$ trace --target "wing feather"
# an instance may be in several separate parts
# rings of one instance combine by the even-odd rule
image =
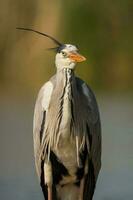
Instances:
[[[87,131],[90,148],[89,147],[88,157],[89,155],[88,164],[88,172],[85,176],[85,181],[84,196],[84,200],[92,200],[95,188],[96,182],[101,166],[101,127],[100,116],[97,102],[94,94],[90,88],[86,83],[82,81],[82,89],[83,93],[86,97],[87,101],[86,109],[88,110],[87,119],[88,122],[87,127]]]
[[[39,159],[41,155],[41,140],[44,133],[44,128],[45,124],[46,116],[50,101],[52,92],[53,90],[53,86],[51,82],[49,80],[48,82],[44,84],[44,85],[40,90],[36,101],[34,113],[33,128],[33,132],[34,150],[35,162],[37,173],[40,179],[41,173],[41,160]]]

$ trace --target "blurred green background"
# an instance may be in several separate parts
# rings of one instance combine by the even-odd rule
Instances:
[[[77,66],[76,73],[90,85],[96,94],[100,109],[102,122],[103,140],[102,169],[99,177],[94,200],[133,200],[133,194],[132,188],[133,184],[133,175],[132,171],[133,167],[133,125],[132,121],[133,117],[133,69],[132,65],[133,39],[133,28],[132,24],[133,14],[133,1],[129,0],[92,0],[77,0],[73,1],[53,0],[45,1],[47,0],[26,0],[6,0],[1,2],[0,11],[0,104],[0,125],[1,129],[0,152],[1,163],[0,166],[0,199],[5,200],[14,200],[43,199],[35,173],[34,164],[32,138],[32,122],[35,99],[39,89],[55,72],[54,60],[55,58],[55,53],[46,49],[55,45],[48,39],[33,33],[16,30],[16,27],[20,27],[33,28],[39,31],[47,33],[53,36],[63,43],[69,43],[77,45],[81,53],[87,58],[86,62],[82,63]]]
[[[35,0],[23,2],[23,0],[15,1],[6,0],[1,3],[1,7],[0,18],[1,22],[0,39],[0,58],[1,62],[0,73],[0,84],[2,88],[10,87],[14,92],[14,89],[19,90],[21,86],[21,92],[33,92],[54,73],[54,53],[46,51],[46,49],[55,45],[48,39],[33,33],[22,32],[15,29],[17,27],[25,27],[34,28],[43,32],[49,33],[60,40],[65,43],[70,43],[78,45],[80,52],[87,57],[87,62],[80,65],[77,69],[77,73],[85,80],[92,85],[96,89],[108,92],[130,92],[133,88],[133,80],[132,75],[133,71],[132,62],[132,49],[133,37],[132,15],[133,1],[129,0],[108,0],[110,1],[103,0],[99,1],[85,0],[68,1],[54,0],[47,1],[41,0],[35,1]]]

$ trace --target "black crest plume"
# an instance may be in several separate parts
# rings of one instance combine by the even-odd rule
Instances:
[[[59,47],[63,46],[64,45],[54,38],[55,38],[45,33],[40,32],[33,29],[30,29],[30,28],[21,28],[21,27],[17,27],[16,29],[19,29],[19,30],[24,30],[24,31],[31,31],[31,32],[35,32],[36,33],[44,36],[51,39],[55,44],[59,46],[56,48],[55,49],[57,49]],[[54,48],[53,49],[54,49]]]

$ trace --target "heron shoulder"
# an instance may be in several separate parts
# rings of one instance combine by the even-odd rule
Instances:
[[[84,81],[78,77],[76,77],[76,79],[78,87],[81,87],[82,89],[84,94],[89,98],[91,97],[89,96],[95,96],[94,93],[89,85]]]
[[[87,98],[90,103],[93,101],[93,102],[96,101],[95,95],[90,86],[88,86],[88,84],[78,77],[76,77],[76,78],[78,89],[81,89],[83,93]]]
[[[37,100],[36,104],[40,103],[43,110],[47,110],[49,105],[53,89],[53,85],[51,81],[50,80],[44,84],[41,88],[38,94]]]
[[[76,76],[77,85],[78,89],[82,91],[82,94],[84,94],[87,100],[88,107],[91,113],[91,119],[93,123],[96,123],[99,118],[99,110],[97,102],[95,95],[90,86],[81,79],[77,77]]]

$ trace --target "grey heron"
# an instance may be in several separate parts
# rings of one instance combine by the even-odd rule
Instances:
[[[99,111],[95,96],[91,89],[84,81],[77,77],[76,78],[74,70],[77,62],[81,62],[86,60],[85,57],[78,53],[78,48],[74,45],[61,43],[54,38],[44,33],[32,29],[22,28],[17,29],[31,31],[42,35],[51,39],[56,43],[57,47],[55,48],[56,52],[55,65],[57,69],[55,75],[47,82],[43,85],[39,92],[36,102],[34,114],[33,136],[34,142],[35,163],[37,172],[44,196],[45,200],[92,200],[98,176],[101,166],[101,128]]]

